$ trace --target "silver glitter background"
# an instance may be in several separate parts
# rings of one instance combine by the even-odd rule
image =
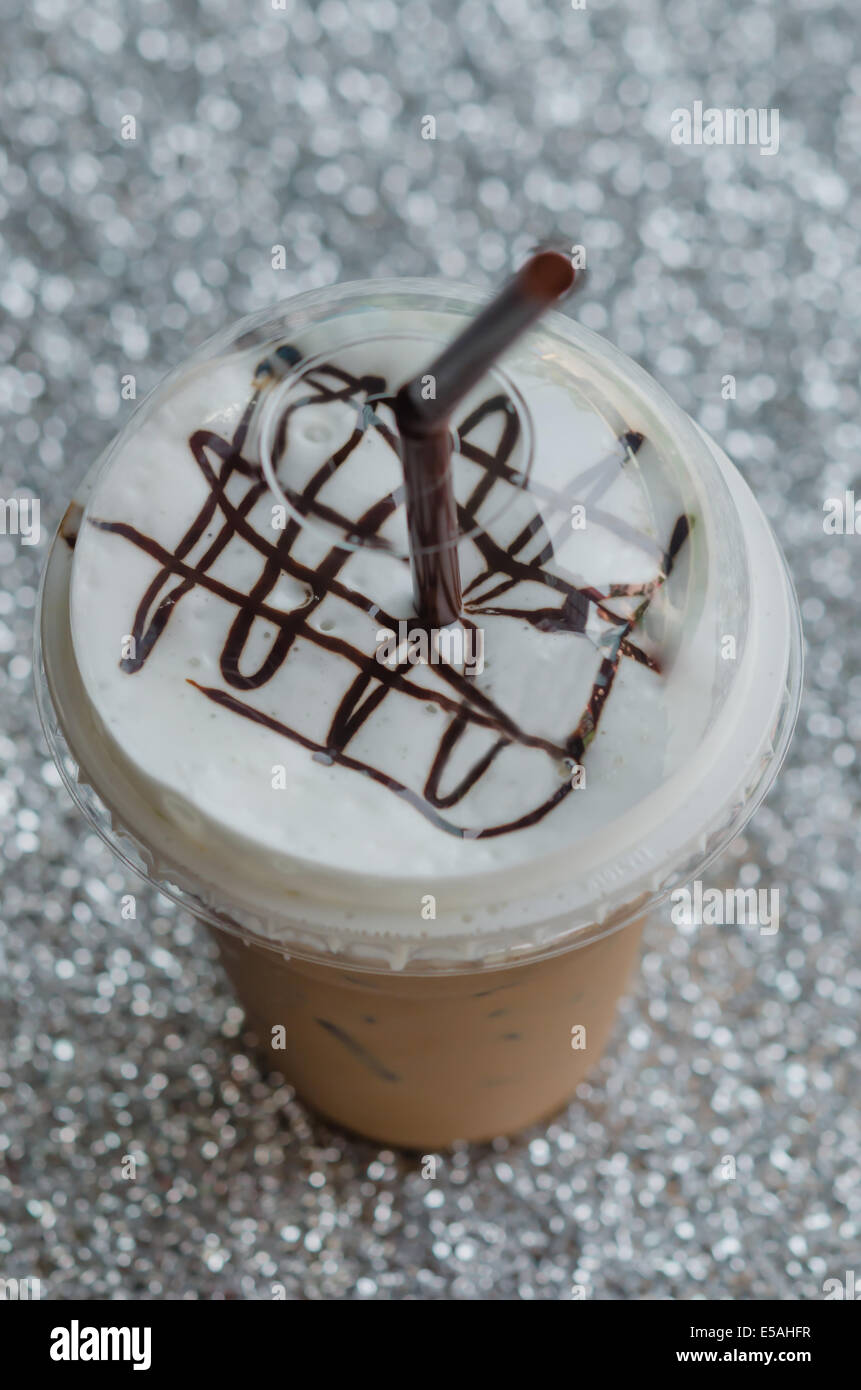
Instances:
[[[827,0],[704,5],[695,0],[590,0],[584,12],[561,0],[342,0],[230,3],[3,0],[5,150],[0,157],[0,495],[42,499],[42,544],[0,535],[0,821],[3,1020],[0,1276],[41,1278],[43,1298],[271,1298],[276,1284],[291,1298],[568,1299],[575,1282],[596,1298],[812,1298],[859,1263],[861,1124],[857,1107],[861,913],[853,882],[859,838],[856,747],[861,731],[857,590],[861,537],[823,534],[823,500],[861,483],[858,367],[861,332],[861,72],[857,17]],[[347,1139],[310,1118],[286,1088],[261,1075],[203,930],[114,864],[61,790],[38,729],[31,691],[31,632],[39,566],[74,483],[133,408],[120,398],[120,377],[135,374],[139,397],[217,326],[292,293],[339,279],[431,272],[490,286],[542,237],[586,245],[591,276],[572,312],[643,363],[727,449],[752,485],[786,548],[802,600],[810,655],[805,704],[788,767],[749,830],[706,881],[781,889],[781,932],[650,924],[643,976],[620,1019],[609,1056],[563,1118],[520,1139],[453,1153],[428,1182],[414,1160]],[[677,147],[668,139],[672,110],[693,103],[780,108],[780,149]],[[122,921],[118,903],[125,892],[138,895],[138,921]],[[119,1172],[126,1153],[140,1158],[134,1182]],[[271,269],[273,244],[287,248],[287,270]],[[737,377],[737,399],[721,399],[723,375]],[[437,139],[421,139],[422,116],[436,117]],[[725,1154],[737,1159],[735,1181],[719,1175]],[[120,138],[126,115],[138,123],[134,142]]]

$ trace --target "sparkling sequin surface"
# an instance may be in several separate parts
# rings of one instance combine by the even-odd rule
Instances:
[[[430,5],[379,0],[183,4],[5,0],[0,169],[0,498],[41,500],[41,541],[33,545],[7,521],[0,536],[0,985],[4,994],[0,1067],[0,1277],[42,1279],[42,1298],[570,1299],[577,1285],[587,1298],[823,1298],[823,1282],[857,1268],[861,1211],[858,1049],[861,911],[854,888],[859,831],[856,748],[861,732],[857,586],[861,536],[825,532],[823,504],[861,486],[858,367],[861,344],[861,77],[857,15],[835,3],[644,5],[633,0],[468,0]],[[122,387],[133,376],[137,398],[217,327],[290,294],[340,279],[426,273],[494,285],[537,241],[585,246],[589,278],[571,312],[640,361],[730,453],[757,494],[786,550],[802,602],[810,661],[799,733],[776,790],[705,884],[780,889],[780,932],[675,925],[662,913],[648,927],[643,972],[620,1017],[608,1056],[562,1117],[520,1138],[442,1156],[431,1179],[418,1160],[347,1138],[317,1121],[260,1066],[202,929],[114,862],[63,791],[41,737],[32,696],[31,634],[40,563],[75,482],[133,409]],[[672,142],[673,113],[695,106],[779,111],[779,147]],[[133,892],[138,915],[124,919],[120,903]]]

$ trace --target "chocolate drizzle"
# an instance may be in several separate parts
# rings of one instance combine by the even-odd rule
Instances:
[[[607,626],[598,673],[577,724],[558,742],[520,726],[469,676],[444,663],[433,668],[446,689],[432,691],[412,679],[416,668],[382,665],[374,650],[366,651],[308,621],[327,596],[333,596],[366,613],[378,626],[397,629],[399,619],[339,577],[352,552],[334,544],[316,568],[305,567],[292,553],[301,525],[292,516],[276,540],[258,532],[248,517],[268,489],[259,464],[244,453],[262,394],[301,355],[287,344],[258,366],[250,399],[230,440],[207,428],[194,431],[187,442],[209,490],[206,501],[174,551],[129,522],[90,518],[92,526],[122,537],[152,557],[159,569],[140,600],[131,630],[135,655],[122,659],[121,668],[131,676],[143,668],[181,600],[198,586],[221,599],[235,611],[219,659],[226,690],[188,681],[206,699],[306,748],[315,759],[362,774],[398,795],[441,830],[462,838],[489,839],[537,823],[570,794],[573,783],[565,779],[547,798],[506,823],[466,827],[442,814],[459,804],[511,744],[538,749],[555,763],[579,764],[595,732],[623,659],[631,659],[659,675],[659,664],[631,638],[654,595],[669,574],[690,530],[687,516],[678,517],[666,550],[600,508],[600,499],[624,463],[640,449],[644,437],[631,431],[620,436],[617,449],[556,492],[521,476],[511,462],[521,429],[514,404],[503,394],[485,400],[459,426],[459,451],[482,471],[467,500],[458,505],[458,523],[482,557],[484,568],[465,589],[462,623],[474,625],[484,617],[502,617],[528,623],[542,632],[584,636],[592,608]],[[286,407],[279,423],[276,457],[286,448],[292,414],[304,404],[343,401],[357,405],[357,424],[348,441],[321,466],[299,494],[302,512],[332,521],[362,541],[389,549],[380,529],[404,501],[402,487],[376,500],[358,519],[347,518],[321,500],[320,493],[372,427],[397,455],[398,441],[381,416],[394,399],[382,377],[352,375],[332,363],[308,373],[308,394]],[[274,677],[299,638],[343,659],[354,670],[322,743],[253,706],[236,692],[258,690]],[[351,754],[348,747],[366,721],[392,692],[439,707],[447,721],[421,792]],[[594,587],[579,587],[547,568],[561,535],[570,536],[570,507],[574,502],[587,504],[591,524],[600,524],[656,556],[656,577],[645,585],[611,585],[604,594]],[[538,510],[505,549],[478,521],[478,512],[495,486],[521,486],[560,515],[560,526],[552,535]],[[245,542],[262,557],[260,575],[247,594],[212,574],[214,563],[235,538]],[[494,738],[454,786],[442,790],[448,768],[466,732],[473,727],[490,731]],[[277,630],[271,649],[255,670],[244,669],[243,657],[256,619],[263,619]],[[303,606],[287,613],[267,601],[282,574],[306,586],[310,597]],[[529,610],[499,602],[521,582],[544,586],[547,603]],[[489,417],[499,421],[499,440],[492,451],[478,445],[472,436]],[[236,478],[247,479],[247,488],[238,504],[228,498],[228,484]],[[640,599],[628,616],[614,611],[613,599]],[[195,562],[189,557],[212,528],[212,541]]]

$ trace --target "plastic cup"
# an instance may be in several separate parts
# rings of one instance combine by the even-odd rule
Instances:
[[[308,1103],[334,1122],[384,1143],[427,1150],[515,1131],[561,1108],[601,1055],[631,970],[646,914],[703,869],[739,832],[769,789],[786,751],[796,717],[801,685],[801,637],[797,603],[778,547],[758,504],[728,459],[644,372],[601,339],[555,313],[502,366],[499,379],[525,414],[521,466],[532,482],[530,447],[539,461],[549,426],[530,384],[552,359],[557,379],[567,374],[616,428],[642,432],[654,447],[653,492],[676,495],[694,523],[675,661],[703,666],[690,712],[696,747],[608,822],[562,846],[549,836],[527,860],[498,860],[492,872],[427,875],[395,855],[390,873],[364,872],[352,853],[341,868],[261,853],[259,845],[158,793],[107,732],[85,690],[69,620],[76,537],[88,523],[87,500],[133,433],[143,430],[181,382],[237,350],[272,354],[284,342],[301,341],[304,361],[340,343],[360,344],[393,321],[401,332],[415,319],[415,338],[446,341],[484,299],[478,291],[429,281],[379,281],[318,290],[246,319],[205,344],[145,401],[78,490],[53,543],[43,577],[36,636],[39,707],[50,749],[73,799],[117,856],[211,929],[230,980],[272,1062]],[[428,894],[434,901],[432,927],[421,916]]]

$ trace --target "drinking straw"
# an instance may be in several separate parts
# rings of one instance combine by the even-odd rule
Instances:
[[[418,618],[430,628],[444,628],[460,616],[462,594],[457,552],[458,524],[451,474],[452,439],[450,422],[453,411],[500,357],[553,305],[572,290],[576,272],[567,255],[546,249],[532,256],[454,341],[425,370],[403,386],[395,397],[394,414],[400,437],[405,483],[407,524],[414,597]]]

